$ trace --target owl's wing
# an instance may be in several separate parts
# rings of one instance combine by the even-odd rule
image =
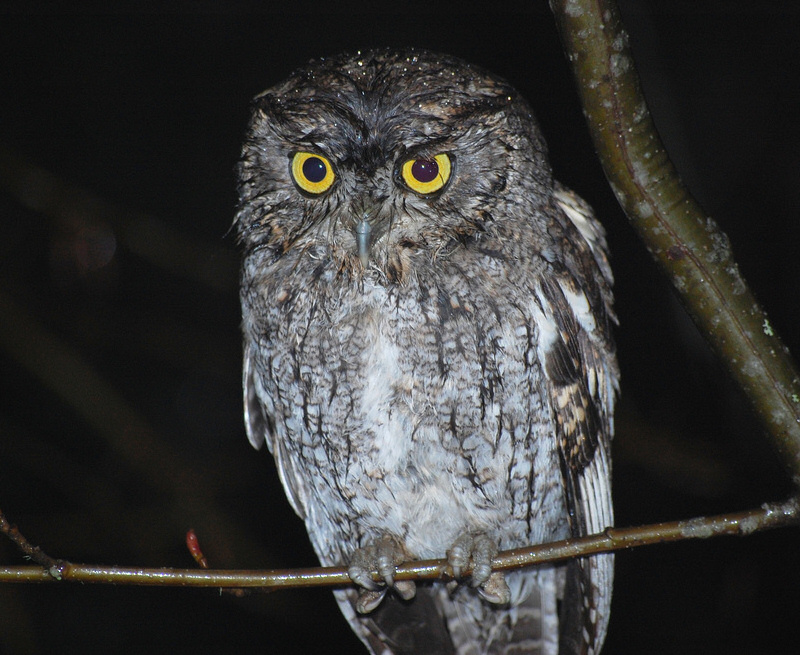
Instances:
[[[302,477],[296,474],[290,459],[286,454],[283,443],[276,433],[276,427],[270,414],[274,404],[259,383],[253,352],[253,346],[247,342],[245,346],[243,366],[244,419],[248,440],[258,450],[266,443],[275,460],[279,476],[291,506],[301,519],[305,519],[307,494]]]
[[[609,324],[615,319],[611,307],[611,274],[606,255],[603,231],[587,205],[569,191],[557,187],[555,199],[563,214],[560,218],[569,243],[566,260],[553,268],[553,274],[541,280],[538,297],[544,311],[556,329],[549,333],[545,356],[549,394],[556,421],[559,452],[566,492],[570,526],[573,537],[596,533],[613,524],[613,510],[611,497],[610,444],[613,428],[613,403],[619,382]],[[599,651],[605,638],[609,614],[613,577],[613,556],[609,554],[579,559],[569,563],[565,587],[559,654],[594,654]]]

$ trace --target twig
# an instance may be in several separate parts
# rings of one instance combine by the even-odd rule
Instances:
[[[681,540],[700,539],[724,535],[748,535],[761,530],[800,524],[800,501],[795,496],[783,503],[767,504],[750,511],[628,528],[610,528],[600,534],[502,552],[493,559],[493,569],[506,570],[561,561],[575,557]],[[325,586],[344,586],[352,584],[345,568],[320,568],[256,571],[233,571],[159,568],[155,569],[111,567],[74,564],[47,559],[58,563],[61,581],[120,585],[274,589]],[[411,562],[399,566],[395,577],[399,580],[451,580],[446,559]],[[46,570],[32,566],[0,567],[0,582],[29,583],[56,582],[55,578]],[[2,527],[8,525],[0,513]],[[376,572],[375,579],[380,580]]]
[[[1,509],[0,512],[0,533],[9,538],[17,547],[24,556],[40,565],[44,570],[34,567],[24,567],[35,569],[49,576],[54,580],[62,580],[61,570],[67,563],[61,560],[57,560],[49,556],[39,546],[34,546],[21,534],[16,526],[10,524]]]
[[[728,238],[684,187],[660,140],[644,99],[617,5],[613,0],[550,0],[563,43],[574,72],[593,141],[606,174],[620,204],[650,252],[671,279],[690,315],[751,401],[796,481],[800,485],[800,377],[788,352],[745,283],[732,256]]]

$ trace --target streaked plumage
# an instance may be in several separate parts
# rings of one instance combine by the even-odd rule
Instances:
[[[611,335],[611,279],[603,231],[587,205],[552,179],[545,145],[528,105],[502,80],[451,57],[414,50],[380,51],[315,61],[256,98],[240,167],[240,208],[235,222],[244,252],[241,294],[243,311],[245,414],[250,442],[270,448],[291,504],[304,523],[323,565],[371,563],[376,551],[389,562],[468,553],[472,544],[503,549],[596,532],[613,523],[610,489],[610,438],[618,375]],[[613,556],[602,555],[566,565],[507,573],[510,604],[490,603],[491,583],[477,590],[467,582],[451,593],[443,584],[419,585],[414,600],[400,600],[407,590],[365,592],[359,601],[373,612],[356,614],[356,588],[334,592],[347,620],[372,653],[597,653],[605,637],[613,576]]]

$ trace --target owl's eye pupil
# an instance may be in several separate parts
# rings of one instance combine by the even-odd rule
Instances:
[[[439,166],[435,160],[418,159],[413,162],[411,169],[411,173],[414,178],[421,183],[428,183],[433,181],[439,174]]]
[[[323,181],[327,174],[327,165],[321,158],[312,156],[313,157],[308,157],[302,165],[302,170],[303,174],[308,181],[314,183],[318,183]]]

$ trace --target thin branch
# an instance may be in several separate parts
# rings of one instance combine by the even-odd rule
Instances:
[[[39,564],[43,568],[35,567],[24,567],[34,569],[49,576],[54,580],[62,580],[60,570],[66,563],[66,562],[52,558],[43,551],[40,547],[32,545],[19,531],[16,526],[10,524],[2,511],[0,509],[0,533],[8,537],[25,557]]]
[[[608,528],[602,533],[585,537],[501,552],[493,559],[493,570],[506,570],[561,561],[577,557],[669,542],[729,535],[748,535],[758,531],[791,525],[800,525],[800,500],[794,497],[782,503],[768,504],[750,511],[628,528]],[[44,569],[34,566],[0,567],[0,583],[41,583],[63,581],[97,584],[231,588],[258,588],[265,589],[334,586],[344,586],[352,584],[345,568],[318,568],[258,571],[233,571],[159,568],[155,569],[111,567],[82,565],[47,558],[46,562],[55,563],[56,571],[49,565]],[[446,559],[410,562],[399,566],[395,578],[399,580],[452,580]],[[0,531],[20,543],[21,535],[0,514]],[[382,579],[375,573],[376,581]]]
[[[796,481],[800,485],[800,377],[788,352],[745,283],[732,256],[729,240],[684,187],[660,140],[645,101],[616,3],[612,0],[550,0],[564,47],[571,63],[594,143],[606,174],[620,204],[650,252],[671,279],[689,313],[749,398]]]

